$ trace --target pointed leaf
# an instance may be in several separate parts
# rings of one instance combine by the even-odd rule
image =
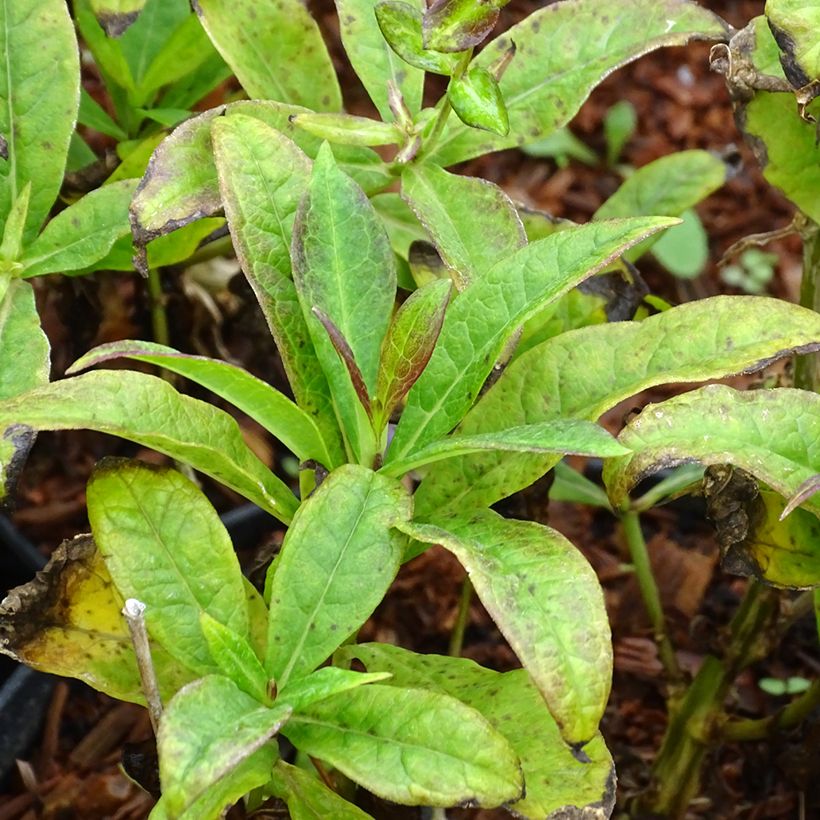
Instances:
[[[338,111],[341,107],[341,95],[333,66],[317,25],[303,4],[297,0],[281,0],[275,3],[260,4],[252,0],[196,0],[194,7],[211,39],[250,97],[297,104],[321,111]]]
[[[90,5],[102,27],[110,37],[119,37],[136,21],[147,0],[89,0]]]
[[[0,45],[5,56],[0,65],[0,136],[5,142],[7,157],[0,164],[0,221],[4,220],[27,182],[32,184],[31,199],[23,237],[28,241],[35,235],[52,206],[61,186],[70,142],[78,111],[80,83],[78,49],[73,26],[64,0],[7,0],[0,7]]]
[[[536,423],[565,416],[594,420],[626,398],[652,386],[668,383],[705,381],[760,368],[792,351],[809,352],[820,346],[820,319],[816,313],[771,298],[718,296],[673,308],[640,322],[621,322],[578,329],[548,340],[515,359],[465,419],[459,432],[470,435],[516,424]],[[415,501],[418,512],[466,504],[486,506],[534,482],[557,462],[556,457],[488,453],[436,465],[416,492]]]
[[[270,598],[270,621],[266,667],[279,686],[284,687],[290,679],[306,675],[322,662],[366,620],[381,600],[398,569],[402,548],[390,529],[411,516],[411,503],[406,491],[400,484],[356,465],[346,465],[333,472],[301,507],[286,535],[281,554],[274,566]]]
[[[19,266],[15,264],[21,255],[23,243],[23,237],[29,208],[31,193],[31,182],[27,182],[14,201],[5,222],[0,250],[0,259],[4,263],[4,268],[13,270],[16,275]]]
[[[449,101],[460,120],[468,126],[492,132],[503,137],[509,133],[510,127],[508,114],[501,91],[496,80],[488,70],[475,66],[459,77],[453,79],[448,87],[447,94]]]
[[[441,280],[417,289],[405,302],[392,319],[382,350],[376,388],[376,397],[378,416],[374,421],[374,428],[383,429],[393,412],[423,371],[432,353],[442,326],[452,287],[449,280]]]
[[[390,463],[382,472],[386,475],[398,477],[421,466],[442,460],[487,450],[496,450],[512,452],[539,452],[559,454],[573,454],[597,457],[609,457],[622,454],[622,445],[601,427],[586,421],[566,419],[556,419],[554,421],[512,428],[491,433],[466,436],[456,434],[436,441],[415,451],[413,455]]]
[[[381,145],[399,145],[405,136],[395,124],[363,117],[340,113],[307,112],[294,115],[292,121],[296,126],[305,130],[319,138],[344,145],[372,146]]]
[[[106,78],[107,84],[113,86],[118,85],[122,89],[131,91],[135,89],[134,79],[119,42],[109,37],[99,23],[91,6],[91,0],[75,0],[72,4],[75,22],[83,40],[93,55],[95,63]]]
[[[263,667],[246,638],[223,624],[204,611],[199,614],[199,624],[212,659],[222,674],[230,679],[237,687],[260,703],[270,705],[271,700],[268,690],[268,678]]]
[[[65,273],[86,269],[105,257],[118,239],[130,234],[129,205],[137,184],[136,180],[124,180],[98,189],[87,194],[48,223],[44,231],[27,248],[22,262],[24,267],[21,276],[25,278],[58,272]]]
[[[362,428],[360,404],[345,366],[339,358],[322,324],[313,312],[316,307],[327,315],[349,345],[369,393],[375,389],[381,346],[392,315],[396,286],[395,262],[388,238],[375,211],[360,188],[336,166],[329,149],[326,145],[318,155],[308,191],[299,208],[295,222],[292,252],[295,284],[317,355],[331,387],[339,420],[357,460],[368,450],[367,434]]]
[[[175,817],[191,805],[205,792],[266,744],[281,728],[290,717],[290,708],[286,706],[262,707],[227,678],[213,674],[186,686],[169,703],[161,720],[157,743],[160,759],[160,774],[163,797],[167,808]],[[199,814],[204,818],[212,815]]]
[[[368,820],[369,815],[331,790],[318,779],[302,769],[279,760],[273,770],[272,783],[275,794],[286,801],[291,820],[324,820],[330,817],[340,820]]]
[[[739,392],[723,385],[711,385],[674,398],[657,405],[648,405],[640,415],[624,428],[619,439],[634,452],[630,455],[611,460],[605,464],[604,477],[611,500],[617,507],[627,502],[629,489],[641,478],[657,469],[695,460],[705,464],[728,463],[746,470],[784,496],[791,496],[806,479],[820,470],[820,395],[805,391],[787,388]],[[818,515],[820,511],[820,500],[813,496],[805,502],[804,508]]]
[[[449,76],[454,72],[460,57],[427,49],[423,46],[422,23],[422,12],[417,3],[403,2],[399,0],[386,0],[375,4],[375,12],[378,24],[384,38],[392,50],[403,60],[410,65],[423,71]]]
[[[122,614],[123,600],[90,536],[80,536],[62,543],[52,554],[48,564],[33,581],[10,591],[0,606],[0,651],[36,669],[53,674],[78,678],[90,686],[120,700],[144,704],[144,697],[130,634]],[[194,673],[172,658],[161,646],[152,642],[151,655],[161,694],[168,699],[182,686],[193,679]]]
[[[521,761],[526,787],[526,796],[509,807],[516,816],[541,820],[546,817],[561,817],[560,812],[575,809],[588,810],[589,817],[608,816],[614,804],[615,780],[612,760],[599,734],[583,750],[591,760],[588,764],[579,762],[564,742],[540,694],[526,671],[518,670],[502,674],[479,666],[471,660],[433,655],[419,655],[392,645],[370,643],[345,647],[340,651],[346,659],[357,658],[369,669],[391,672],[391,685],[438,691],[456,698],[480,713],[509,740]]]
[[[300,461],[312,459],[326,466],[332,463],[326,446],[313,418],[280,392],[239,367],[219,360],[180,353],[166,346],[148,342],[127,340],[99,346],[83,356],[66,370],[67,375],[113,359],[122,357],[151,363],[181,375],[199,384],[228,401],[255,420],[294,453]]]
[[[466,516],[441,517],[433,524],[402,525],[401,530],[423,542],[441,544],[456,555],[469,574],[476,593],[532,677],[546,701],[565,741],[580,748],[594,737],[608,699],[611,683],[612,653],[609,623],[601,590],[596,575],[580,552],[558,532],[536,523],[506,520],[489,509]]]
[[[126,438],[180,460],[234,489],[281,520],[288,522],[297,508],[296,500],[286,486],[264,466],[246,445],[236,422],[224,412],[208,404],[177,393],[165,380],[139,373],[121,370],[93,372],[43,386],[0,404],[0,427],[13,423],[37,430],[92,429]],[[6,471],[9,465],[0,462],[0,471]]]
[[[308,707],[312,704],[330,696],[340,694],[363,685],[384,680],[390,677],[389,673],[378,673],[368,674],[327,666],[289,683],[277,695],[278,700],[293,707],[294,711],[298,712]]]
[[[522,793],[523,785],[517,759],[506,740],[476,711],[445,695],[418,689],[410,689],[375,684],[325,699],[292,718],[283,732],[298,749],[330,763],[351,779],[383,798],[400,804],[445,806],[463,804],[492,807],[514,800]]]
[[[480,44],[493,29],[497,21],[500,9],[507,4],[510,0],[485,0],[479,3],[472,0],[436,0],[425,13],[423,26],[424,34],[424,44],[428,48],[443,52],[455,52],[464,50]]]
[[[408,401],[387,456],[387,463],[404,457],[450,431],[469,408],[512,335],[525,321],[583,280],[603,268],[632,245],[670,224],[670,220],[645,218],[592,224],[567,230],[526,246],[496,264],[459,296],[448,310],[439,340],[427,367],[408,395]]]
[[[424,78],[423,72],[404,63],[386,42],[377,22],[375,11],[377,0],[336,0],[342,41],[349,60],[383,119],[388,122],[393,117],[388,101],[388,82],[392,81],[401,93],[411,113],[416,113],[421,107]],[[423,8],[423,0],[413,0],[413,5],[420,13]]]
[[[820,474],[818,474],[806,479],[798,488],[788,501],[781,515],[781,521],[789,515],[809,498],[814,495],[820,492]]]
[[[128,140],[128,136],[120,127],[83,87],[81,92],[78,116],[78,123],[86,126],[100,133],[111,137],[118,141]]]
[[[147,606],[145,617],[149,635],[181,662],[202,674],[220,669],[212,659],[200,625],[200,616],[204,611],[242,637],[248,635],[248,617],[241,571],[229,537],[216,512],[196,485],[174,470],[121,459],[109,459],[100,463],[89,482],[87,494],[89,518],[97,545],[116,586],[123,598],[136,598]]]
[[[0,300],[0,400],[9,399],[48,382],[50,366],[50,346],[47,338],[41,327],[31,284],[16,280],[11,280],[4,299]]]
[[[448,165],[491,151],[537,141],[569,122],[594,87],[614,70],[659,47],[684,44],[691,39],[724,39],[727,35],[726,25],[715,15],[687,0],[616,0],[603,9],[597,0],[576,0],[550,5],[535,12],[487,45],[472,65],[488,69],[506,53],[512,41],[517,45],[517,53],[500,81],[500,88],[508,110],[511,128],[510,134],[503,137],[476,131],[452,119],[434,153],[435,160],[441,165]],[[589,44],[606,44],[592,48]]]
[[[409,165],[402,174],[402,195],[432,237],[444,260],[453,271],[453,277],[460,290],[489,270],[493,264],[507,258],[526,243],[524,230],[513,203],[505,193],[495,185],[484,180],[451,174],[433,165]]]

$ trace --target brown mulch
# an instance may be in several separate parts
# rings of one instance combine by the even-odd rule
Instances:
[[[717,260],[738,238],[786,225],[794,212],[788,201],[766,183],[735,127],[722,78],[707,71],[708,44],[653,53],[615,74],[598,87],[571,125],[573,132],[601,156],[605,148],[600,125],[609,107],[621,98],[632,102],[638,113],[638,129],[626,147],[622,161],[636,167],[683,148],[740,151],[741,169],[723,188],[698,207],[710,241],[710,268],[694,282],[678,282],[651,262],[640,266],[653,291],[676,303],[728,291],[717,274]],[[109,700],[74,681],[57,685],[39,743],[0,794],[0,820],[73,818],[139,820],[149,813],[152,800],[119,771],[121,744],[145,739],[151,732],[143,709]],[[584,552],[602,581],[612,622],[615,657],[613,694],[601,728],[619,767],[619,807],[646,786],[648,771],[665,729],[664,677],[622,538],[613,519],[605,513],[576,505],[548,503],[542,488],[506,505],[509,515],[525,508],[567,536]],[[696,503],[653,510],[644,519],[655,571],[682,666],[693,673],[734,611],[746,582],[721,573],[713,533]],[[719,747],[705,769],[703,792],[690,811],[691,817],[741,819],[810,817],[817,810],[816,773],[807,763],[805,739],[820,736],[820,723],[777,737],[768,742]],[[84,487],[93,463],[111,451],[151,459],[149,452],[94,433],[41,434],[21,483],[15,523],[46,554],[63,538],[86,529]],[[52,280],[38,288],[39,307],[54,348],[55,375],[95,343],[145,334],[149,325],[142,283],[133,276],[117,275]],[[446,653],[464,573],[451,554],[435,547],[403,568],[390,593],[362,632],[362,639],[394,642],[420,651]],[[622,181],[615,170],[572,163],[566,169],[510,150],[469,162],[463,171],[497,182],[517,200],[578,221],[586,221]],[[757,687],[759,678],[818,675],[817,632],[809,617],[795,626],[787,640],[739,678],[732,693],[733,706],[748,717],[764,716],[783,704]],[[283,376],[250,293],[238,279],[219,297],[224,318],[221,333],[228,350],[257,374],[281,385]],[[515,668],[516,658],[479,602],[472,603],[463,654],[493,669]],[[199,319],[177,276],[166,277],[174,342],[184,348],[198,331]],[[770,293],[794,301],[799,280],[800,241],[786,238],[769,246],[780,258]],[[763,0],[714,0],[705,4],[737,26],[763,11]],[[239,419],[263,459],[280,470],[279,453],[250,421]],[[221,511],[241,501],[226,489],[208,483],[207,492]],[[541,3],[520,1],[505,9],[504,25]],[[314,3],[331,37],[335,23],[327,3]],[[459,810],[452,818],[502,817],[506,813]],[[361,92],[354,89],[351,109],[366,108]],[[418,813],[393,810],[383,817],[417,817]],[[340,65],[344,58],[336,40],[333,55]]]

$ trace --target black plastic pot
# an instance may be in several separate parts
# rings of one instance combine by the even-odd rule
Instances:
[[[57,678],[28,668],[15,662],[6,656],[0,655],[0,785],[5,781],[18,758],[24,758],[39,734],[48,704]],[[2,582],[2,598],[10,589],[27,582],[45,565],[46,560],[6,517],[0,516],[0,578]],[[237,549],[254,548],[276,525],[275,519],[255,505],[249,504],[230,511],[221,517]]]

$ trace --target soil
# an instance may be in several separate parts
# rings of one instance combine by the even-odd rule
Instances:
[[[605,154],[602,120],[615,101],[628,99],[637,109],[638,125],[620,160],[634,168],[686,147],[738,154],[742,160],[732,180],[697,208],[709,236],[710,260],[707,271],[695,281],[676,280],[649,259],[640,269],[653,292],[674,303],[732,290],[721,281],[716,264],[728,247],[744,236],[788,225],[794,208],[765,181],[733,123],[731,106],[721,77],[708,72],[708,44],[652,53],[613,75],[596,90],[571,124],[572,131],[601,157]],[[538,485],[503,504],[504,513],[547,521],[580,548],[599,574],[611,618],[615,651],[614,691],[601,727],[619,770],[618,813],[644,787],[666,725],[665,679],[618,527],[607,513],[576,505],[548,502],[545,486]],[[38,743],[1,789],[0,820],[72,818],[134,820],[148,816],[153,799],[128,781],[119,769],[122,743],[145,740],[151,731],[143,709],[113,701],[78,683],[62,681],[56,685]],[[653,510],[644,517],[647,538],[680,664],[694,673],[733,613],[747,582],[720,571],[716,541],[698,500]],[[820,816],[817,769],[820,716],[815,715],[801,728],[761,742],[717,747],[705,768],[702,792],[690,809],[690,817],[756,819]],[[154,453],[102,435],[84,432],[41,434],[20,485],[14,522],[45,556],[64,538],[88,530],[83,487],[98,458],[113,453],[157,461]],[[103,341],[151,336],[143,282],[133,276],[100,274],[84,279],[51,278],[38,284],[39,307],[54,350],[54,378],[82,353]],[[250,292],[239,276],[215,295],[222,322],[216,327],[202,302],[193,297],[190,273],[164,272],[174,345],[193,352],[230,356],[261,377],[285,388],[283,372]],[[394,642],[417,651],[446,653],[464,572],[448,552],[435,547],[403,568],[386,599],[363,629],[362,639]],[[585,222],[622,181],[616,170],[573,162],[566,167],[507,150],[467,163],[462,171],[497,182],[518,201],[578,221]],[[740,675],[731,693],[731,707],[738,716],[763,717],[781,706],[784,699],[766,695],[757,684],[761,678],[815,677],[819,672],[816,625],[808,615],[760,662]],[[480,604],[473,602],[462,654],[497,670],[515,668],[516,658]],[[794,236],[768,246],[779,258],[768,293],[794,302],[800,275],[800,243]],[[331,3],[311,3],[327,32],[352,111],[368,113],[364,92],[344,65]],[[252,421],[239,417],[240,424],[259,456],[287,478],[287,457]],[[763,0],[716,0],[704,3],[737,27],[763,11]],[[204,487],[220,512],[238,506],[242,499],[210,481]],[[606,420],[616,430],[628,408],[671,394],[674,388],[636,397]],[[501,26],[509,25],[542,3],[519,0],[503,11]],[[421,813],[373,804],[367,808],[380,818],[421,817]],[[504,812],[460,810],[449,813],[452,818],[508,817]],[[273,526],[263,537],[268,546],[278,544],[283,534]],[[86,80],[89,90],[99,95],[99,85],[90,73]]]

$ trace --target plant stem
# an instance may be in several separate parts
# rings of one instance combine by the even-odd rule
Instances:
[[[797,725],[820,705],[820,680],[815,680],[805,692],[774,714],[762,719],[752,720],[738,720],[729,722],[723,727],[722,734],[723,739],[727,741],[740,741],[763,740],[770,737],[779,730],[791,728]]]
[[[145,604],[132,597],[125,601],[122,612],[126,619],[135,653],[143,691],[147,703],[150,721],[155,735],[157,734],[162,713],[162,707],[156,675],[152,659],[144,615],[146,608]]]
[[[621,515],[621,521],[643,601],[651,622],[661,661],[668,676],[673,683],[681,680],[681,673],[673,646],[667,634],[665,620],[659,590],[653,573],[645,540],[642,532],[639,514],[634,511],[627,511]]]
[[[451,636],[448,653],[453,657],[457,657],[461,655],[464,637],[469,618],[470,610],[473,594],[473,587],[468,575],[463,582],[460,595],[456,621]]]
[[[820,312],[820,226],[807,219],[807,224],[800,230],[803,241],[803,266],[800,295],[800,304],[804,307]],[[816,392],[820,391],[820,354],[813,353],[797,357],[794,369],[794,386]]]

